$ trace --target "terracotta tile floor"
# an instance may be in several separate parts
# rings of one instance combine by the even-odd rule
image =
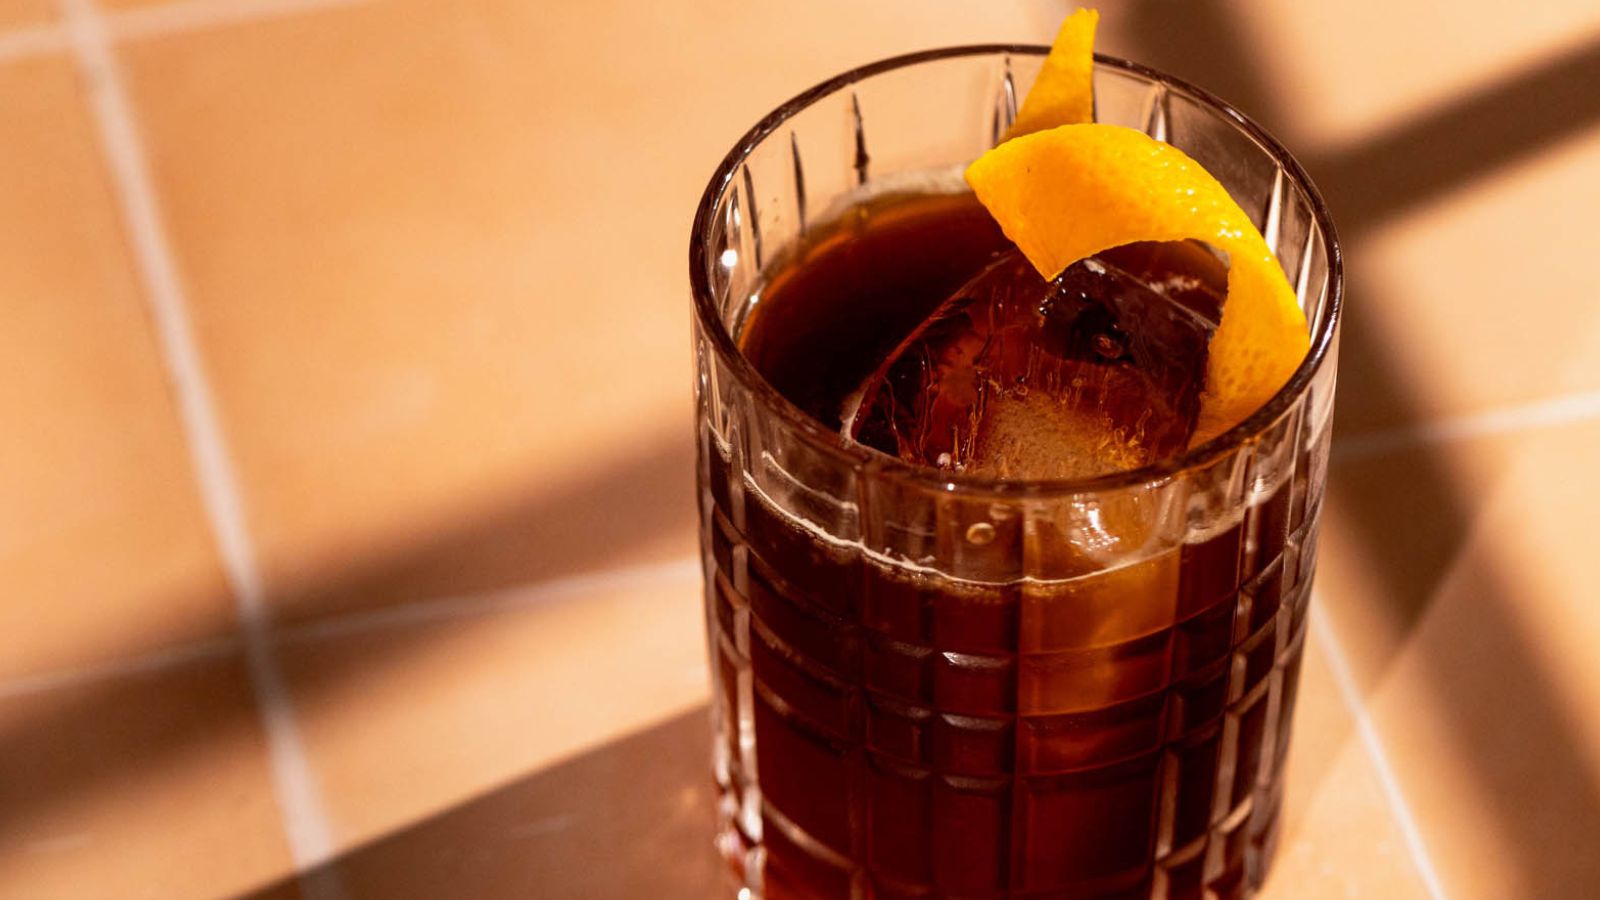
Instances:
[[[292,862],[272,788],[267,755],[249,683],[238,655],[230,652],[53,688],[0,695],[0,744],[7,774],[0,781],[0,859],[0,897],[180,897],[225,896],[249,890],[287,871]]]
[[[953,0],[554,4],[496,0],[10,0],[0,9],[0,475],[0,863],[0,897],[717,897],[710,831],[683,259],[690,214],[712,166],[742,130],[784,97],[861,61],[941,44],[1048,39],[1065,5]],[[1107,9],[1101,47],[1202,82],[1268,124],[1305,158],[1335,207],[1351,265],[1336,451],[1281,849],[1267,897],[1600,897],[1599,580],[1589,559],[1600,492],[1600,228],[1600,9],[1579,0],[1517,8],[1401,0],[1379,5],[1142,0]]]
[[[232,609],[167,388],[163,362],[154,340],[87,111],[80,102],[79,81],[70,60],[54,55],[0,65],[0,108],[5,110],[0,156],[0,217],[7,237],[0,244],[0,284],[5,324],[0,336],[0,421],[7,423],[0,447],[0,609],[0,633],[23,637],[0,644],[0,678],[15,678],[147,652],[233,633]]]

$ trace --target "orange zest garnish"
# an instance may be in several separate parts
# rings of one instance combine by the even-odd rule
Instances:
[[[1094,15],[1081,12],[1068,19],[1013,129],[1018,135],[987,152],[966,170],[967,182],[1004,231],[1043,277],[1051,280],[1073,263],[1111,248],[1139,241],[1200,240],[1228,255],[1229,275],[1221,321],[1210,343],[1199,417],[1191,445],[1203,444],[1249,416],[1282,388],[1309,348],[1306,320],[1283,270],[1252,221],[1211,174],[1179,149],[1129,128],[1074,119],[1084,108],[1085,73],[1093,60],[1084,36],[1092,40]],[[1059,52],[1073,57],[1052,63]]]
[[[1005,134],[1005,140],[1065,124],[1093,122],[1093,96],[1092,85],[1094,37],[1099,16],[1094,9],[1080,9],[1065,19],[1034,84],[1027,94],[1014,122]]]

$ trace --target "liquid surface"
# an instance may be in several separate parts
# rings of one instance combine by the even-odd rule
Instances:
[[[969,194],[935,194],[921,197],[885,196],[856,207],[805,245],[786,265],[780,264],[739,337],[743,352],[768,381],[792,402],[830,428],[841,427],[841,404],[904,338],[977,271],[1011,246],[985,209]]]
[[[1034,271],[969,195],[947,195],[866,206],[801,254],[801,260],[773,281],[744,332],[744,350],[764,375],[799,407],[852,440],[915,464],[1006,479],[1082,477],[1144,465],[1183,450],[1193,432],[1204,376],[1207,344],[1219,318],[1227,267],[1202,246],[1190,243],[1128,245],[1076,264],[1048,283]]]

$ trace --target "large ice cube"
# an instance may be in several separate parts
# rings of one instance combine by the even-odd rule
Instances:
[[[895,349],[857,393],[855,410],[846,410],[846,433],[854,440],[910,462],[1003,479],[1085,477],[1139,466],[1183,450],[1193,430],[1204,376],[1206,348],[1219,315],[1226,282],[1226,265],[1202,245],[1185,242],[1129,245],[1076,264],[1047,284],[1016,251],[1001,255],[942,304],[936,312]]]

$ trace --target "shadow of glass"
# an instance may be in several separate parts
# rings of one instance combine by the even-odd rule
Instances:
[[[1526,630],[1511,607],[1517,599],[1514,565],[1488,552],[1470,559],[1473,604],[1448,625],[1456,641],[1420,643],[1423,680],[1453,745],[1469,769],[1475,798],[1496,824],[1496,844],[1512,857],[1526,896],[1555,897],[1600,884],[1600,862],[1578,845],[1582,835],[1600,834],[1600,783]],[[1390,216],[1439,196],[1600,120],[1600,41],[1466,95],[1356,146],[1306,154],[1308,170],[1322,186],[1348,248]],[[1440,451],[1425,448],[1407,456],[1399,493],[1354,482],[1329,488],[1343,498],[1341,524],[1371,568],[1381,595],[1354,599],[1379,608],[1392,633],[1375,671],[1365,673],[1369,686],[1382,678],[1437,598],[1441,580],[1461,555],[1481,487],[1458,482]],[[1270,86],[1252,76],[1252,53],[1228,4],[1212,0],[1172,3],[1143,0],[1130,8],[1131,32],[1141,37],[1139,59],[1213,89],[1270,129],[1282,131],[1290,116]],[[1352,259],[1347,295],[1352,301],[1342,334],[1339,407],[1374,404],[1357,418],[1416,423],[1422,404],[1399,375],[1393,351],[1359,308],[1385,302],[1362,276],[1361,260]]]
[[[704,900],[731,884],[720,860],[712,850],[714,790],[710,776],[708,712],[702,707],[558,764],[345,853],[331,863],[350,897],[414,898],[469,897],[479,900],[620,900],[645,896],[665,900]],[[298,896],[295,880],[287,880],[246,896],[248,900],[274,900]]]

